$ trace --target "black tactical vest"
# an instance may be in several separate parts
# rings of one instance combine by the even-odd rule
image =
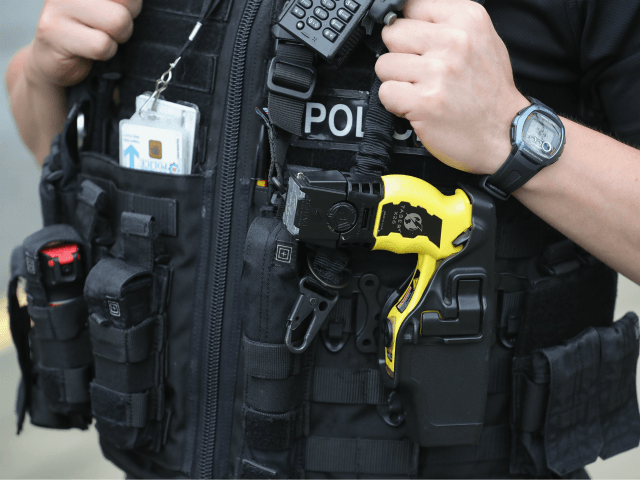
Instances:
[[[136,95],[150,91],[192,29],[202,6],[200,0],[148,0],[135,24],[134,35],[111,62],[96,64],[88,80],[69,90],[70,113],[63,133],[57,137],[44,167],[40,190],[45,229],[31,236],[13,254],[10,293],[11,325],[23,374],[18,403],[19,424],[28,411],[33,424],[57,428],[85,428],[95,418],[104,455],[132,477],[281,478],[497,477],[574,476],[599,456],[606,458],[638,445],[640,420],[635,392],[635,369],[638,353],[638,319],[632,314],[612,324],[617,274],[532,214],[514,199],[497,205],[495,301],[496,318],[483,429],[478,445],[421,447],[409,438],[402,403],[380,380],[377,349],[379,315],[385,298],[405,281],[415,266],[416,256],[349,249],[351,278],[313,345],[302,355],[293,355],[284,345],[286,320],[298,295],[298,283],[305,273],[305,248],[293,242],[270,202],[273,189],[255,183],[268,172],[270,157],[262,119],[254,111],[267,106],[267,70],[276,48],[270,32],[283,6],[284,0],[222,0],[175,71],[165,99],[197,104],[201,114],[192,175],[174,176],[128,169],[118,166],[118,121],[133,116]],[[292,138],[287,157],[288,169],[351,169],[362,136],[376,56],[363,42],[340,69],[316,59],[317,87],[303,114],[302,135]],[[85,256],[85,295],[58,306],[48,303],[38,252],[52,240],[78,243]],[[407,123],[397,120],[390,171],[422,178],[448,194],[460,184],[477,185],[477,177],[448,168],[427,153]],[[578,116],[580,101],[553,84],[517,78],[520,88],[565,115]],[[14,295],[18,277],[26,278],[30,307],[20,307]],[[117,320],[129,316],[138,320],[119,326]],[[365,346],[365,331],[374,342]],[[79,132],[78,116],[85,120]]]

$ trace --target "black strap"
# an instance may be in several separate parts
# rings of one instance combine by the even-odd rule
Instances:
[[[53,402],[77,404],[88,402],[89,398],[88,386],[92,375],[92,369],[90,365],[77,368],[62,369],[46,367],[40,364],[38,368],[39,373],[42,377],[43,383],[43,387],[46,397]]]
[[[17,414],[17,433],[21,432],[27,410],[31,403],[32,367],[29,340],[30,318],[26,306],[20,307],[16,292],[18,284],[18,277],[13,275],[8,288],[8,302],[9,324],[11,335],[16,348],[17,355],[22,377],[19,387],[18,396],[18,401],[16,406]],[[12,273],[13,271],[14,257],[18,256],[24,265],[22,249],[19,247],[14,250],[12,257]]]
[[[245,392],[245,401],[251,407],[262,412],[278,414],[296,409],[301,404],[304,399],[305,389],[301,384],[305,380],[296,376],[292,376],[281,380],[265,379],[249,376],[246,381]]]
[[[482,431],[478,445],[450,447],[440,447],[430,448],[426,450],[426,461],[427,465],[446,464],[455,464],[507,459],[510,457],[510,451],[511,447],[510,440],[510,425],[499,425],[497,426],[485,426]]]
[[[120,225],[121,230],[125,235],[124,244],[125,260],[130,264],[139,266],[144,269],[150,271],[153,269],[154,257],[155,222],[152,216],[130,212],[123,212],[121,216]]]
[[[34,326],[37,338],[56,340],[69,340],[76,337],[85,329],[87,314],[87,307],[84,297],[78,297],[67,302],[51,307],[41,307],[29,304],[28,309],[29,314],[34,321]]]
[[[371,369],[353,370],[318,367],[314,369],[312,401],[324,403],[381,405],[386,403],[388,393],[384,387],[379,370]]]
[[[128,329],[121,329],[112,327],[106,322],[100,321],[94,313],[89,319],[93,354],[119,363],[137,363],[147,358],[155,345],[162,345],[162,338],[157,338],[157,334],[162,335],[162,327],[157,328],[161,317],[150,317],[140,324]]]
[[[162,360],[163,356],[158,352],[152,352],[149,356],[142,361],[135,363],[126,363],[114,362],[98,355],[94,355],[95,376],[95,381],[106,387],[120,392],[131,393],[135,393],[160,385],[162,382],[164,373]]]
[[[272,344],[256,342],[244,337],[243,339],[245,362],[245,370],[248,375],[259,378],[268,379],[283,379],[297,374],[301,372],[302,364],[302,356],[292,354],[285,344]]]
[[[35,333],[35,327],[32,332],[32,348],[37,351],[38,360],[41,365],[54,368],[75,368],[91,364],[93,360],[88,330],[84,330],[79,336],[69,340],[52,340],[37,338],[33,333]]]
[[[164,390],[162,386],[142,393],[123,393],[112,390],[92,381],[90,388],[93,416],[117,426],[143,428],[149,420],[161,420],[164,412]]]
[[[299,92],[306,92],[311,88],[315,80],[311,73],[314,59],[314,52],[301,44],[294,43],[278,42],[276,50],[276,62],[273,69],[271,81],[277,86]],[[306,105],[306,101],[302,99],[284,95],[279,93],[270,92],[268,101],[269,117],[273,125],[291,134],[300,136],[302,132],[302,122]]]
[[[418,470],[419,446],[407,440],[402,441],[314,437],[308,437],[306,443],[305,470],[318,472],[390,475],[416,475]]]
[[[269,135],[271,155],[271,164],[269,174],[269,178],[277,177],[280,182],[284,183],[284,174],[286,162],[286,156],[292,135],[300,136],[302,132],[302,123],[306,106],[306,100],[296,95],[302,92],[311,92],[315,83],[315,76],[313,68],[314,54],[311,50],[301,44],[278,41],[276,49],[276,56],[272,62],[272,66],[267,83],[272,83],[282,91],[278,93],[271,91],[268,98],[268,119],[261,114],[266,121]],[[286,90],[290,91],[290,95],[283,94]]]
[[[82,182],[78,196],[78,201],[75,214],[75,228],[85,241],[90,242],[94,237],[96,228],[98,221],[98,213],[106,207],[107,201],[107,194],[103,189],[90,180],[86,180]]]

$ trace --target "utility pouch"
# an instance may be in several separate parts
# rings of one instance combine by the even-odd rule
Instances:
[[[605,459],[638,446],[640,442],[640,419],[636,389],[636,369],[638,358],[640,331],[636,314],[630,313],[609,327],[590,327],[561,345],[541,349],[528,356],[514,359],[513,378],[512,439],[511,474],[545,476],[552,474],[566,475],[595,461],[598,456]]]
[[[242,277],[243,293],[245,299],[243,312],[245,387],[245,402],[243,411],[244,445],[242,456],[238,459],[237,474],[240,478],[290,478],[297,474],[292,471],[293,466],[301,463],[296,461],[302,453],[298,439],[308,433],[308,405],[305,399],[308,388],[308,367],[313,354],[310,350],[301,355],[291,353],[284,342],[287,318],[299,294],[299,278],[297,270],[297,245],[280,219],[272,218],[258,218],[252,223],[247,236]]]
[[[495,320],[494,271],[496,219],[494,202],[487,196],[474,189],[464,188],[473,206],[473,228],[464,248],[458,253],[443,261],[436,271],[421,300],[412,313],[403,323],[396,337],[395,354],[395,372],[391,372],[385,364],[384,347],[380,353],[381,373],[388,387],[398,390],[405,408],[408,432],[413,441],[425,447],[433,447],[478,444],[482,432],[489,379],[490,355]],[[405,308],[412,295],[411,283],[420,274],[418,269],[405,286],[389,298],[384,308],[382,318],[386,318],[392,307]],[[390,333],[385,337],[388,344]]]
[[[63,223],[70,224],[76,209],[78,186],[77,176],[79,169],[79,163],[76,145],[78,144],[77,118],[80,113],[80,104],[74,104],[69,112],[62,132],[56,136],[52,142],[50,152],[44,161],[39,188],[43,221],[44,226]]]
[[[16,345],[22,378],[18,399],[18,431],[20,431],[26,411],[30,413],[31,421],[36,425],[54,428],[86,428],[90,422],[89,383],[93,375],[93,369],[89,337],[86,320],[87,308],[82,293],[87,267],[84,242],[74,229],[67,225],[53,225],[44,228],[26,238],[22,246],[15,249],[12,256],[12,275],[8,295],[11,332]],[[20,307],[17,296],[18,280],[21,276],[25,281],[28,306]]]
[[[153,277],[151,272],[143,267],[130,265],[120,260],[107,258],[100,261],[89,273],[85,287],[85,295],[89,309],[89,326],[95,365],[95,378],[91,385],[92,412],[96,420],[96,426],[103,438],[121,449],[139,448],[156,451],[162,446],[164,431],[162,421],[165,417],[164,398],[164,317],[152,308]]]

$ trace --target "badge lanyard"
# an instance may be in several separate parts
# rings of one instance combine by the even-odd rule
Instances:
[[[203,4],[200,16],[196,24],[185,43],[179,51],[176,60],[170,64],[169,69],[162,74],[160,78],[156,82],[154,92],[139,110],[138,113],[139,115],[149,102],[153,99],[153,103],[151,109],[155,110],[157,101],[160,95],[167,89],[172,77],[172,71],[178,64],[188,48],[189,48],[201,29],[202,25],[208,18],[221,2],[221,0],[205,0]]]

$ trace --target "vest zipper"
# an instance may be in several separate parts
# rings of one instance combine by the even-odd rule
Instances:
[[[219,374],[223,315],[231,231],[232,213],[236,175],[236,165],[240,134],[241,112],[247,48],[252,27],[262,0],[249,0],[243,14],[237,33],[232,59],[226,109],[223,153],[220,171],[221,177],[219,195],[219,219],[216,231],[216,247],[213,268],[211,274],[213,291],[218,292],[211,297],[208,323],[209,327],[207,342],[207,362],[205,378],[204,418],[201,430],[202,434],[198,478],[214,478],[214,461],[216,434],[216,422],[218,414]]]

